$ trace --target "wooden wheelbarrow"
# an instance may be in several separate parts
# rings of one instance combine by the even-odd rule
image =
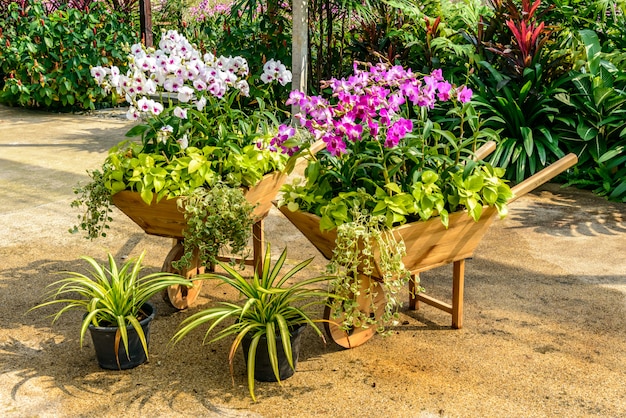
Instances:
[[[165,237],[174,238],[174,244],[164,260],[162,271],[181,274],[191,280],[198,274],[204,273],[205,269],[203,262],[196,255],[189,266],[181,271],[177,270],[172,266],[173,262],[180,260],[184,253],[183,232],[187,225],[184,215],[179,209],[177,203],[178,198],[172,199],[163,199],[157,203],[155,198],[151,204],[147,205],[141,198],[139,193],[130,191],[122,191],[113,195],[113,204],[144,230],[147,234]],[[252,215],[255,222],[252,227],[253,255],[251,259],[237,260],[247,265],[251,265],[258,271],[262,270],[262,266],[264,243],[264,220],[267,215],[278,192],[286,179],[286,174],[279,172],[266,174],[258,184],[244,192],[246,198],[251,204],[256,205]],[[201,289],[202,281],[195,279],[193,287],[177,286],[169,287],[164,297],[172,306],[178,309],[184,309],[190,306],[196,299]],[[230,261],[230,258],[217,257],[223,261]]]
[[[479,220],[475,221],[464,212],[450,213],[448,229],[444,227],[439,218],[432,218],[426,221],[419,221],[393,228],[392,232],[396,238],[404,240],[407,253],[402,262],[414,277],[409,283],[410,296],[409,305],[410,309],[418,309],[420,301],[452,315],[452,328],[461,328],[463,324],[463,303],[465,260],[473,255],[475,249],[498,213],[494,207],[485,207]],[[292,222],[327,259],[332,259],[337,230],[322,232],[319,227],[320,218],[312,214],[301,212],[292,212],[285,206],[278,208]],[[452,302],[448,303],[434,298],[424,293],[417,293],[419,273],[451,263],[453,264]],[[531,191],[577,163],[577,157],[572,153],[561,159],[512,188],[514,196],[509,203]],[[328,308],[325,313],[326,330],[332,340],[339,345],[346,348],[356,347],[368,341],[377,331],[371,327],[354,329],[347,333],[334,322],[330,322],[330,312]],[[357,299],[360,310],[367,315],[379,317],[386,298],[382,289],[379,285],[375,290],[377,297],[374,301],[363,291]],[[476,159],[483,159],[495,149],[495,143],[489,142],[476,152]],[[380,281],[377,267],[372,276],[361,275],[359,279],[363,288],[368,290],[371,280]]]

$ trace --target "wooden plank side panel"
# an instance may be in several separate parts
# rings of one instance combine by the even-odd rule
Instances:
[[[252,214],[253,218],[257,221],[266,217],[272,205],[272,202],[276,197],[280,189],[284,183],[287,177],[284,173],[280,172],[266,174],[258,184],[245,192],[246,200],[253,204],[257,205]]]
[[[409,270],[416,273],[472,256],[475,249],[487,230],[497,212],[495,208],[485,208],[481,218],[477,223],[462,211],[451,215],[448,230],[443,226],[439,218],[434,218],[427,221],[420,221],[398,227],[393,230],[396,237],[404,240],[407,250],[407,254],[403,260]],[[319,229],[320,218],[312,214],[301,212],[292,212],[284,205],[280,210],[328,260],[332,257],[337,232],[331,231],[322,233]]]
[[[491,224],[497,211],[495,208],[485,207],[482,215],[477,223],[464,212],[451,213],[448,228],[444,227],[439,218],[433,218],[423,222],[416,222],[399,227],[394,230],[395,235],[403,239],[407,248],[407,254],[403,260],[407,268],[414,274],[419,272],[467,258],[472,256],[479,243]]]
[[[139,193],[130,191],[122,191],[113,195],[113,201],[116,206],[147,233],[154,235],[175,238],[183,238],[183,231],[186,226],[184,215],[177,207],[177,199],[163,199],[157,203],[155,198],[151,205],[147,205],[141,198]]]
[[[306,238],[322,253],[325,258],[330,259],[333,255],[333,250],[335,246],[336,230],[325,232],[320,231],[319,222],[320,224],[320,218],[315,215],[299,211],[293,212],[288,209],[286,205],[279,208],[279,209]]]
[[[124,213],[147,233],[153,235],[182,239],[186,221],[183,213],[177,207],[177,199],[163,199],[157,203],[155,197],[149,206],[142,200],[139,193],[130,191],[122,191],[113,195],[113,203]],[[281,172],[268,174],[255,186],[245,192],[246,199],[253,204],[258,204],[252,214],[256,222],[266,217],[271,207],[272,202],[287,177]]]

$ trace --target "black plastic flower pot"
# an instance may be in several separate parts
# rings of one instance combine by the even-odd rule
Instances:
[[[300,345],[302,333],[306,327],[305,323],[291,331],[290,339],[294,368],[292,369],[285,354],[280,335],[276,336],[276,342],[278,365],[280,380],[285,380],[293,375],[297,366],[300,349]],[[276,382],[277,380],[272,369],[267,348],[267,337],[263,335],[257,347],[255,362],[255,372],[254,374],[255,380],[263,382]],[[252,339],[249,334],[244,337],[242,342],[244,358],[246,366],[250,344]]]
[[[147,356],[142,345],[138,334],[132,326],[127,326],[128,342],[128,354],[121,339],[119,341],[119,347],[118,351],[119,363],[115,353],[115,337],[118,327],[97,327],[90,324],[89,328],[96,353],[97,360],[101,368],[113,370],[131,369],[143,363],[147,360]],[[150,325],[155,316],[156,308],[150,303],[145,303],[142,307],[142,311],[148,316],[141,320],[140,324],[145,335],[147,344],[149,345]]]

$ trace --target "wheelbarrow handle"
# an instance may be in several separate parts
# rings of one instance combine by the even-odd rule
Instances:
[[[571,153],[562,158],[511,188],[514,195],[507,203],[510,203],[530,192],[541,185],[547,182],[569,168],[573,166],[579,161],[575,154]]]
[[[473,158],[474,161],[484,160],[485,158],[495,151],[496,147],[496,142],[494,141],[489,141],[485,143],[484,143],[479,149],[475,151]]]
[[[324,140],[320,139],[311,144],[310,149],[310,153],[313,155],[317,154],[320,151],[326,148],[326,143]]]

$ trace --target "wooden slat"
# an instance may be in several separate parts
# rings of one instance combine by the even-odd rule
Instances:
[[[449,220],[449,227],[446,229],[441,222],[440,218],[432,218],[427,221],[420,221],[394,228],[393,232],[396,238],[402,238],[406,246],[407,255],[403,259],[404,264],[413,274],[459,260],[471,257],[492,222],[497,211],[495,208],[485,207],[480,219],[476,222],[465,212],[457,212],[450,215]]]
[[[507,202],[510,203],[530,192],[541,185],[549,181],[567,169],[575,165],[578,161],[577,157],[574,153],[570,153],[559,160],[531,176],[515,186],[511,189],[514,195],[513,198]]]
[[[124,213],[147,233],[153,235],[183,239],[183,231],[186,227],[186,221],[183,213],[177,207],[177,199],[163,199],[157,203],[155,197],[149,206],[142,200],[139,193],[130,191],[121,191],[112,196],[113,203]],[[256,222],[266,217],[271,207],[272,202],[287,177],[283,173],[278,172],[268,174],[255,186],[245,191],[246,199],[251,203],[257,205],[252,214]]]
[[[186,221],[184,217],[184,213],[179,210],[177,206],[177,199],[163,199],[156,204],[156,197],[151,205],[147,205],[141,198],[139,193],[130,191],[122,191],[113,195],[113,204],[124,213],[147,233],[153,235],[176,238],[183,238],[183,231],[186,226]]]
[[[452,327],[456,329],[461,329],[463,324],[464,290],[464,283],[465,261],[464,259],[453,262],[453,281],[452,304]]]
[[[335,240],[337,235],[336,230],[325,232],[320,231],[320,218],[312,214],[300,211],[293,212],[288,209],[286,205],[279,208],[279,209],[302,233],[323,255],[326,259],[331,259],[333,255],[333,250],[335,246]]]
[[[415,299],[422,302],[448,313],[451,314],[453,309],[452,305],[445,303],[426,294],[422,292],[415,295]]]
[[[273,201],[284,183],[287,177],[283,172],[276,172],[265,175],[259,183],[245,192],[245,196],[248,201],[253,204],[257,204],[257,206],[253,212],[252,217],[257,221],[266,217],[272,205],[272,199]]]
[[[487,230],[497,212],[495,208],[485,207],[481,218],[477,223],[464,212],[458,212],[450,215],[449,229],[445,228],[438,217],[423,221],[414,222],[392,229],[396,238],[402,238],[406,244],[407,254],[403,260],[404,264],[412,273],[416,273],[472,256],[475,249]],[[312,214],[300,212],[292,212],[284,205],[280,210],[327,259],[332,258],[336,235],[336,231],[321,232],[319,228],[320,218]]]
[[[494,141],[488,141],[479,148],[474,154],[474,160],[477,161],[485,159],[488,156],[495,151],[496,147],[496,142]]]

